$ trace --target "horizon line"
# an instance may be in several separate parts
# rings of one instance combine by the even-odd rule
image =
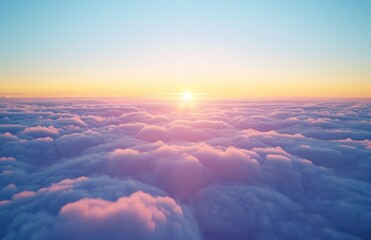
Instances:
[[[173,94],[166,97],[162,96],[155,97],[157,96],[44,96],[30,96],[14,97],[12,96],[8,97],[0,96],[0,101],[7,100],[69,100],[126,100],[159,100],[168,101],[175,100],[180,98],[181,94]],[[371,96],[369,97],[340,96],[331,97],[323,96],[257,96],[235,97],[210,97],[210,95],[206,95],[209,97],[200,97],[205,94],[193,94],[193,96],[196,96],[198,102],[207,101],[221,101],[219,100],[228,101],[237,101],[260,100],[360,100],[364,101],[371,100]]]

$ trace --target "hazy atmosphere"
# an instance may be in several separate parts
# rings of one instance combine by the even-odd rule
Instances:
[[[244,1],[178,0],[10,0],[0,0],[0,239],[9,240],[285,240],[366,240],[371,238],[371,1],[361,0],[248,0]]]

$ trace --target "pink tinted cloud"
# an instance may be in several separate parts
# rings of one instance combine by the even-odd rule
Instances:
[[[23,191],[19,193],[18,193],[14,195],[13,195],[12,199],[14,200],[28,197],[33,196],[37,193],[33,191]]]
[[[128,148],[126,149],[117,149],[111,153],[107,163],[108,170],[113,174],[120,176],[127,176],[146,177],[147,181],[149,176],[155,181],[160,183],[166,190],[180,197],[185,197],[195,192],[207,184],[215,180],[243,180],[253,179],[259,171],[259,163],[255,158],[260,156],[251,151],[240,149],[234,147],[218,148],[203,143],[191,145],[173,144],[170,145],[162,142],[156,142],[151,145],[152,150],[140,151]]]
[[[87,198],[67,204],[60,209],[57,223],[55,227],[58,236],[72,237],[72,239],[77,239],[80,237],[91,239],[95,239],[99,236],[105,235],[113,239],[123,238],[132,239],[187,239],[186,236],[196,240],[195,233],[197,237],[197,232],[188,233],[187,225],[191,226],[187,221],[180,206],[171,197],[152,196],[152,195],[141,191],[137,191],[129,196],[120,198],[115,201],[110,201],[99,199]],[[183,230],[182,226],[187,227]]]
[[[54,137],[58,135],[59,134],[59,130],[53,126],[43,127],[45,126],[38,126],[25,128],[22,132],[23,135],[29,135],[29,136],[41,138],[46,137]]]
[[[197,120],[193,121],[185,120],[177,120],[173,122],[173,124],[186,125],[196,129],[197,128],[216,129],[227,129],[232,127],[228,125],[228,124],[222,121],[214,120],[208,120],[205,119],[201,120]]]
[[[196,141],[205,140],[211,137],[211,135],[204,131],[200,129],[194,128],[191,126],[175,123],[177,124],[171,124],[168,128],[160,126],[154,125],[148,125],[144,127],[139,131],[138,136],[141,139],[151,142],[155,142],[160,140],[163,141]]]
[[[147,141],[153,142],[161,140],[167,140],[167,129],[164,127],[153,125],[149,125],[144,127],[139,131],[138,136],[138,137]]]
[[[8,132],[4,132],[6,133],[1,134],[3,133],[0,133],[0,145],[3,142],[14,141],[18,139],[18,137],[13,135],[14,134],[12,134]]]
[[[287,157],[280,155],[272,154],[268,154],[266,157],[267,160],[271,162],[284,163],[290,163],[291,161],[291,159]]]
[[[75,184],[80,182],[88,180],[88,178],[86,177],[79,177],[75,179],[64,179],[59,182],[55,183],[52,183],[50,186],[42,188],[37,191],[37,193],[48,192],[59,191],[63,190],[72,189]]]
[[[78,218],[84,222],[100,222],[109,221],[110,218],[118,218],[122,220],[121,224],[132,222],[131,224],[135,223],[142,226],[144,231],[154,231],[157,225],[166,222],[167,214],[171,213],[182,216],[182,209],[176,204],[174,200],[168,197],[154,197],[143,192],[137,192],[127,197],[123,197],[114,202],[98,199],[83,199],[76,202],[65,205],[60,211],[60,217],[67,217]]]
[[[12,157],[0,157],[0,161],[16,161],[16,159]]]

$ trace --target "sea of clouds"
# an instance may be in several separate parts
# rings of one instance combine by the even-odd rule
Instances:
[[[114,239],[200,239],[211,240],[226,239],[371,239],[371,103],[366,101],[330,102],[294,100],[289,101],[205,102],[191,108],[182,108],[175,102],[62,100],[16,100],[2,99],[0,103],[0,238],[5,240],[18,239]]]

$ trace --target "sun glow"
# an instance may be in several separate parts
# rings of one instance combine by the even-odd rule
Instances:
[[[184,92],[182,96],[183,103],[184,102],[191,102],[193,97],[192,98],[192,94],[189,92]]]
[[[188,92],[184,92],[179,96],[181,97],[180,102],[180,110],[183,111],[195,111],[196,105],[195,99],[194,98],[194,94],[191,94],[193,93],[186,91]]]

